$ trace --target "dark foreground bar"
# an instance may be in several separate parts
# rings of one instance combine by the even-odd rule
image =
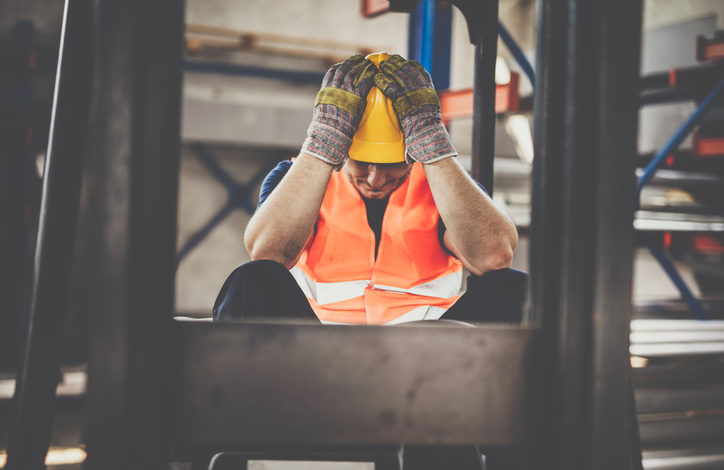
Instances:
[[[526,428],[525,391],[533,389],[526,381],[531,369],[531,346],[534,328],[502,325],[468,328],[318,326],[221,323],[173,322],[173,378],[176,442],[200,444],[299,444],[324,442],[330,444],[389,444],[412,443],[509,445],[522,442]]]

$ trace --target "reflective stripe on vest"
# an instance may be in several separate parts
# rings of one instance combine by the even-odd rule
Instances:
[[[367,221],[366,207],[359,193],[342,172],[333,172],[322,203],[314,237],[301,255],[299,262],[291,271],[320,320],[327,323],[362,324],[385,324],[438,318],[462,295],[463,277],[462,263],[442,248],[438,236],[439,215],[421,165],[415,162],[407,180],[391,194],[383,219],[379,248],[375,259],[375,236]]]

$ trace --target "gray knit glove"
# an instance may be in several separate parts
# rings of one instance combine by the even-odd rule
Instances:
[[[316,98],[312,121],[308,129],[307,136],[301,150],[333,165],[338,169],[344,164],[355,133],[357,129],[366,104],[367,95],[374,84],[374,76],[377,72],[377,68],[372,62],[360,55],[355,55],[338,64],[333,65],[326,74],[322,82],[322,86]]]
[[[442,122],[440,102],[429,74],[418,62],[405,60],[400,55],[394,55],[380,63],[380,72],[375,75],[375,84],[392,102],[399,118],[407,149],[407,158],[424,163],[430,163],[458,154],[452,144],[449,134]]]

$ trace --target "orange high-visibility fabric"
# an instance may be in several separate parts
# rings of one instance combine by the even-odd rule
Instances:
[[[360,194],[341,172],[333,172],[321,206],[315,234],[292,271],[305,292],[316,314],[322,321],[361,324],[383,324],[394,320],[414,309],[424,306],[432,306],[447,309],[459,298],[462,275],[462,263],[442,248],[438,235],[439,215],[421,164],[415,163],[407,180],[391,194],[384,215],[378,252],[375,259],[375,235],[367,221],[366,207]]]

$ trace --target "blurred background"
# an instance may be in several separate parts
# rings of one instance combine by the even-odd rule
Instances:
[[[410,15],[392,12],[366,18],[360,0],[280,1],[271,6],[265,1],[191,1],[186,4],[186,42],[182,128],[183,147],[180,186],[176,310],[188,315],[208,315],[225,276],[249,258],[242,243],[243,230],[257,201],[258,189],[263,177],[279,160],[296,157],[311,117],[311,108],[322,77],[329,66],[352,54],[385,51],[410,57]],[[2,139],[3,164],[8,165],[8,199],[19,218],[4,226],[16,245],[5,244],[7,272],[20,273],[27,268],[33,241],[33,225],[39,200],[39,181],[48,126],[63,4],[62,0],[4,1],[0,4],[0,37],[4,52],[3,120],[33,130],[24,142]],[[523,236],[516,254],[515,267],[526,270],[532,148],[532,86],[507,48],[500,42],[495,82],[504,86],[516,73],[518,106],[500,113],[496,133],[496,198],[505,201]],[[723,27],[724,3],[717,0],[648,0],[644,2],[642,75],[696,65],[696,36],[710,36]],[[722,215],[722,187],[718,185],[706,195],[692,193],[691,181],[659,182],[645,190],[643,208],[676,213],[668,215],[645,213],[657,220],[681,218],[683,213]],[[446,69],[434,76],[439,90],[462,91],[472,88],[474,46],[470,43],[464,18],[458,9],[452,7]],[[721,271],[695,266],[721,249],[720,236],[692,239],[677,233],[671,242],[681,262],[680,270],[697,294],[724,282]],[[657,151],[696,105],[693,101],[650,105],[640,112],[639,151],[643,156]],[[536,2],[532,0],[501,0],[500,19],[530,62],[535,66]],[[636,300],[678,298],[678,292],[652,258],[642,249],[636,263]],[[458,114],[447,122],[462,161],[470,167],[472,117]],[[33,51],[34,67],[21,72],[26,48]],[[703,222],[724,222],[718,218],[704,217]],[[694,250],[693,245],[710,247],[709,251]],[[690,137],[681,148],[692,148]],[[694,187],[708,184],[697,180]]]
[[[175,307],[177,315],[208,319],[216,295],[227,275],[237,266],[250,260],[241,236],[257,203],[259,187],[266,173],[281,160],[296,156],[306,133],[320,81],[328,67],[350,55],[384,51],[414,58],[416,25],[410,14],[375,12],[375,3],[358,0],[187,0],[184,60],[181,169],[179,190],[176,291]],[[11,371],[0,377],[0,400],[10,396],[28,298],[44,158],[47,142],[63,5],[62,0],[0,0],[0,309],[0,371]],[[691,319],[695,316],[668,275],[644,244],[654,242],[664,250],[693,294],[714,318],[724,318],[724,210],[724,107],[718,106],[667,162],[644,192],[635,223],[638,245],[634,268],[634,302],[637,319]],[[531,82],[508,48],[500,41],[495,80],[507,102],[499,103],[496,132],[495,198],[503,202],[522,234],[513,266],[527,271],[533,124]],[[697,37],[713,38],[724,29],[724,0],[644,0],[641,72],[650,90],[674,76],[705,93],[708,80],[698,73]],[[462,13],[447,6],[449,37],[440,46],[434,79],[442,96],[468,96],[473,83],[473,49]],[[638,155],[621,156],[636,159],[639,172],[697,106],[696,99],[652,99],[639,113]],[[500,19],[535,69],[537,2],[533,0],[500,0]],[[472,137],[472,114],[451,104],[445,118],[462,161],[469,169]],[[67,325],[68,363],[83,364],[83,348],[74,348],[83,328],[75,322]],[[721,354],[724,336],[706,342]],[[644,353],[634,355],[644,364],[651,359]],[[82,296],[84,286],[74,286],[74,296]],[[4,448],[5,435],[0,433],[0,449]]]

